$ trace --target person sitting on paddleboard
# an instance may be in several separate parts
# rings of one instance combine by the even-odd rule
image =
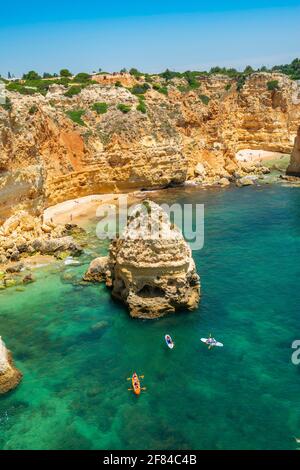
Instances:
[[[210,345],[211,344],[216,344],[216,340],[215,339],[210,337],[210,338],[207,339],[206,343]]]

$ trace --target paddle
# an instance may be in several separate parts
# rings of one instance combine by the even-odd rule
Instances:
[[[139,378],[144,379],[144,375],[140,375]],[[127,380],[132,380],[132,377],[128,377]]]

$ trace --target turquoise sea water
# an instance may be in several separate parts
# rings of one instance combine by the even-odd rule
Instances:
[[[84,271],[89,257],[85,256],[80,267],[53,266],[41,269],[36,273],[37,281],[21,292],[11,289],[0,293],[0,333],[13,353],[17,365],[24,374],[23,382],[15,391],[0,398],[0,449],[297,449],[293,436],[300,436],[300,367],[291,363],[291,343],[300,337],[300,285],[300,189],[270,185],[259,187],[218,190],[175,190],[156,197],[157,202],[192,202],[205,203],[205,244],[203,250],[193,253],[202,284],[202,301],[197,311],[189,313],[184,312],[155,321],[132,320],[123,306],[113,301],[104,285],[83,286],[76,282]],[[135,371],[145,375],[144,384],[148,390],[137,398],[127,390],[129,384],[125,378]],[[211,333],[224,344],[224,348],[207,349],[198,339]],[[164,335],[168,331],[177,345],[172,351],[165,347]],[[94,241],[93,250],[104,252],[105,247]]]

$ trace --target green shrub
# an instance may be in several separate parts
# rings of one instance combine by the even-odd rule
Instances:
[[[38,79],[36,80],[26,80],[24,84],[24,87],[35,88],[36,92],[37,92],[44,95],[46,94],[49,88],[49,86],[54,82],[47,80]]]
[[[23,74],[23,79],[26,80],[36,80],[41,78],[39,74],[36,72],[32,70],[33,71],[29,71],[27,74]]]
[[[63,77],[70,77],[72,76],[71,72],[67,69],[64,69],[60,70],[60,76]]]
[[[90,75],[86,73],[78,73],[74,78],[74,80],[75,82],[84,83],[89,81],[90,79]]]
[[[81,87],[79,86],[71,86],[64,94],[64,96],[69,97],[73,97],[75,95],[79,94],[81,91]]]
[[[64,85],[62,86],[67,87],[69,85],[70,81],[68,78],[64,77],[63,77],[59,79],[57,79],[52,81],[52,84]]]
[[[97,114],[105,114],[107,112],[108,108],[108,107],[107,103],[106,103],[97,102],[92,105],[91,109],[97,112]]]
[[[117,107],[117,109],[121,111],[122,113],[126,114],[130,112],[131,108],[131,106],[123,104],[119,104]]]
[[[208,104],[210,100],[210,98],[208,96],[204,95],[200,95],[199,97],[203,104],[208,105]]]
[[[141,95],[145,93],[146,91],[150,89],[150,85],[146,82],[140,85],[135,85],[131,88],[130,92],[136,95]]]
[[[220,67],[216,66],[218,67],[213,67],[210,69],[209,74],[216,74],[227,75],[228,77],[235,78],[240,77],[238,76],[242,75],[242,72],[237,71],[236,69],[232,68],[227,69],[226,67]]]
[[[25,81],[25,85],[20,84],[19,82],[12,82],[7,85],[6,84],[6,89],[10,91],[13,91],[18,92],[25,95],[31,95],[37,92],[39,92],[38,91],[37,87],[30,86],[29,87]]]
[[[153,89],[165,95],[168,95],[168,91],[167,87],[163,87],[156,83],[154,84],[153,85]]]
[[[37,93],[37,89],[29,87],[23,86],[21,86],[18,91],[20,93],[24,95],[32,95],[36,93]]]
[[[243,88],[246,81],[246,76],[242,75],[238,78],[237,83],[237,91],[241,91]]]
[[[116,80],[115,87],[122,87],[122,83],[118,80],[117,82]]]
[[[36,105],[32,105],[29,110],[28,112],[30,115],[34,115],[38,110],[38,107]]]
[[[278,71],[288,75],[291,79],[295,80],[299,80],[300,78],[300,60],[299,58],[295,58],[290,64],[275,66],[272,69],[272,71]]]
[[[129,71],[130,75],[131,75],[137,78],[138,77],[139,77],[143,74],[140,72],[135,68],[131,68]]]
[[[271,80],[273,81],[268,81],[267,84],[267,89],[270,91],[278,90],[279,88],[279,84],[278,80]]]
[[[139,99],[139,104],[138,104],[136,109],[142,113],[145,114],[147,113],[147,110],[144,99],[140,98]]]
[[[6,110],[7,111],[11,111],[12,109],[12,105],[11,101],[7,96],[4,104],[3,102],[2,105],[1,103],[2,108]]]
[[[251,74],[255,71],[254,70],[249,64],[248,66],[246,66],[244,70],[244,74],[250,75]]]
[[[232,85],[230,84],[232,83],[229,83],[225,85],[225,90],[228,91],[230,90]]]
[[[21,86],[20,83],[15,81],[16,82],[10,82],[6,85],[6,89],[10,91],[18,91]]]
[[[77,110],[70,110],[66,112],[67,116],[74,122],[80,125],[85,126],[85,124],[83,120],[81,119],[84,114],[85,114],[85,110],[79,109]]]
[[[185,79],[186,79],[188,83],[188,87],[190,91],[191,90],[196,89],[200,87],[200,85],[198,81],[195,77],[193,73],[189,71],[188,71],[183,74]]]
[[[17,81],[9,83],[6,88],[11,91],[16,91],[23,94],[28,94],[39,93],[45,96],[50,86],[56,83],[61,84],[65,86],[66,82],[63,80],[67,79],[55,80],[30,79],[32,80],[27,79],[23,84]]]

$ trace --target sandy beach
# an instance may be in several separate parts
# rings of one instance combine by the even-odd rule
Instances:
[[[244,149],[239,151],[238,151],[235,156],[238,161],[243,162],[248,162],[259,163],[257,162],[265,163],[268,161],[280,160],[286,156],[286,154],[278,152],[267,151],[263,150]]]
[[[96,215],[97,210],[100,206],[107,205],[118,205],[120,201],[125,201],[127,198],[127,204],[132,204],[148,197],[153,191],[136,191],[129,193],[91,195],[63,202],[45,209],[43,216],[45,222],[52,220],[54,223],[58,224],[75,223],[79,225],[84,225],[86,221]]]

